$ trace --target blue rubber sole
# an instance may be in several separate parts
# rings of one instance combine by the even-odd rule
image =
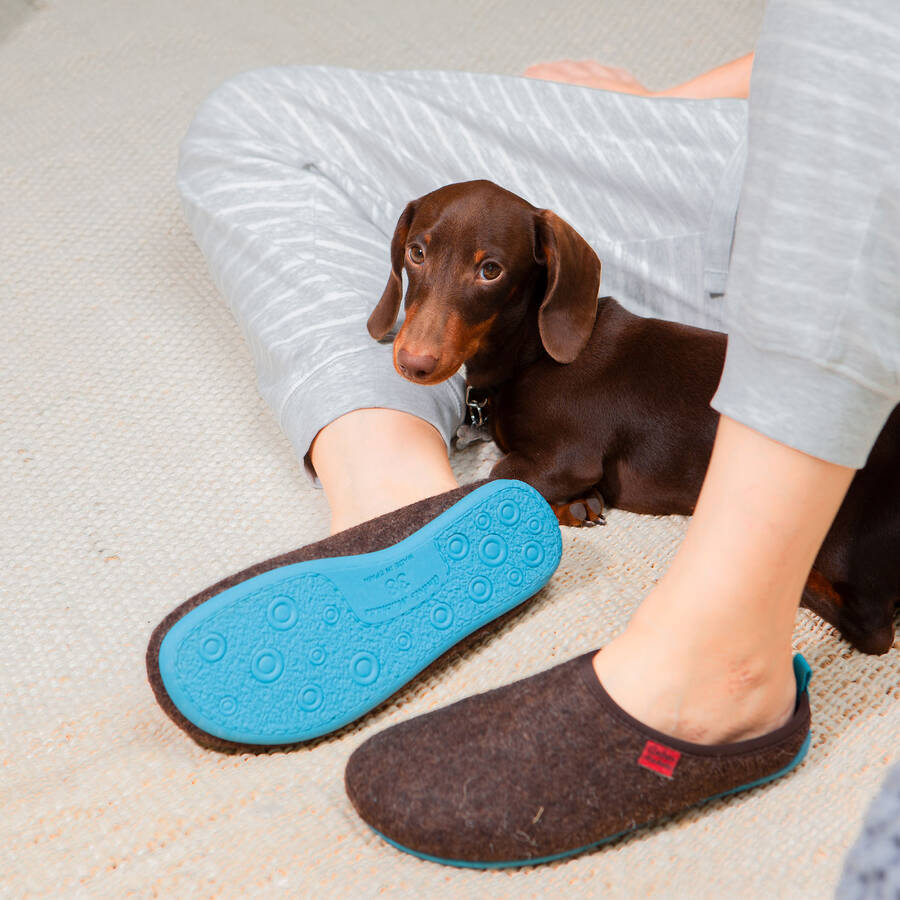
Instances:
[[[235,585],[194,608],[172,626],[161,642],[157,666],[167,694],[184,717],[210,735],[240,744],[276,745],[300,742],[330,733],[373,709],[462,639],[532,596],[548,581],[561,559],[561,532],[554,512],[537,491],[520,481],[496,480],[480,486],[408,538],[386,549],[362,555],[314,560],[273,569]]]
[[[531,859],[491,862],[476,862],[444,858],[418,852],[394,841],[376,829],[372,828],[375,834],[396,849],[428,861],[456,867],[482,869],[492,869],[515,868],[536,865],[570,858],[589,850],[595,849],[633,832],[657,823],[644,823],[603,838],[595,842],[564,852]],[[785,767],[771,775],[706,798],[694,806],[699,806],[709,802],[748,790],[775,780],[787,774],[802,762],[808,751],[811,740],[811,732],[806,738],[794,759]]]

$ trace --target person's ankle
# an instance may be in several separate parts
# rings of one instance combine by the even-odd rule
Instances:
[[[455,478],[437,472],[433,477],[419,479],[413,482],[399,479],[389,482],[381,481],[368,485],[365,490],[349,490],[329,499],[332,507],[331,526],[331,535],[335,533],[424,499],[455,489],[458,485]]]
[[[332,512],[331,529],[332,534],[430,496],[450,490],[458,486],[450,465],[444,440],[436,427],[412,414],[387,408],[361,408],[342,415],[320,430],[310,446],[309,459],[322,484]]]
[[[752,647],[742,642],[737,631],[717,635],[700,629],[691,630],[661,623],[659,627],[647,627],[646,620],[634,624],[596,655],[593,668],[606,691],[617,704],[641,722],[669,736],[700,744],[730,743],[767,734],[788,722],[796,703],[796,685],[792,672],[790,648]]]

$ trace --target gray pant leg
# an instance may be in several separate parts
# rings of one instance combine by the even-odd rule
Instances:
[[[896,765],[889,771],[881,788],[868,809],[861,833],[846,857],[843,872],[836,895],[838,900],[896,900],[900,895],[900,765]]]
[[[354,194],[333,183],[319,169],[333,162],[316,133],[318,122],[308,111],[317,89],[314,77],[300,84],[306,103],[286,108],[282,98],[284,87],[277,79],[250,84],[241,76],[220,87],[204,102],[181,146],[177,180],[186,219],[249,345],[255,363],[259,391],[274,412],[310,476],[316,481],[307,453],[316,432],[340,415],[362,407],[385,407],[409,412],[433,424],[448,444],[463,413],[461,377],[436,386],[420,386],[399,378],[393,369],[391,346],[374,342],[366,331],[366,319],[388,281],[390,240],[382,213],[377,226],[361,185]],[[328,101],[337,108],[339,100],[331,94]]]
[[[406,382],[391,368],[391,347],[371,341],[364,324],[388,280],[390,236],[405,202],[449,182],[485,177],[564,217],[594,245],[604,263],[604,290],[639,312],[714,327],[721,326],[721,302],[709,294],[729,242],[735,199],[735,166],[744,136],[745,104],[741,101],[659,101],[522,78],[454,72],[366,72],[328,67],[278,66],[244,72],[221,85],[202,103],[181,146],[177,180],[187,221],[252,350],[261,392],[301,458],[318,430],[343,412],[369,405],[407,410],[434,424],[449,444],[461,414],[461,378],[430,388]]]
[[[758,44],[751,86],[748,159],[738,215],[726,299],[729,340],[723,379],[712,403],[717,410],[781,442],[825,460],[857,468],[863,466],[874,441],[900,397],[900,89],[900,7],[892,0],[864,0],[851,4],[829,0],[771,0]]]

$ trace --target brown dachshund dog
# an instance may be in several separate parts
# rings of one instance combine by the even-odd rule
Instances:
[[[493,468],[491,476],[524,480],[537,488],[555,509],[562,525],[594,524],[602,520],[602,500],[622,509],[649,514],[692,514],[710,458],[719,415],[709,405],[722,373],[726,344],[724,334],[631,314],[610,297],[598,299],[601,265],[591,246],[569,225],[550,210],[540,209],[487,180],[450,184],[409,203],[399,218],[391,245],[392,271],[386,288],[367,325],[374,339],[383,339],[396,323],[402,299],[401,270],[407,270],[406,316],[392,347],[398,373],[421,384],[437,384],[466,366],[467,384],[491,398],[490,434],[506,455]],[[835,626],[857,648],[868,653],[885,653],[894,641],[894,607],[900,599],[900,406],[883,429],[865,468],[858,472],[819,553],[804,593],[804,604]]]

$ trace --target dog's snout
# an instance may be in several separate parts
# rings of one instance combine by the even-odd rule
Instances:
[[[397,360],[400,370],[405,376],[415,378],[424,378],[433,373],[437,365],[438,361],[436,357],[429,355],[415,355],[411,354],[404,349],[399,349],[397,356]]]

